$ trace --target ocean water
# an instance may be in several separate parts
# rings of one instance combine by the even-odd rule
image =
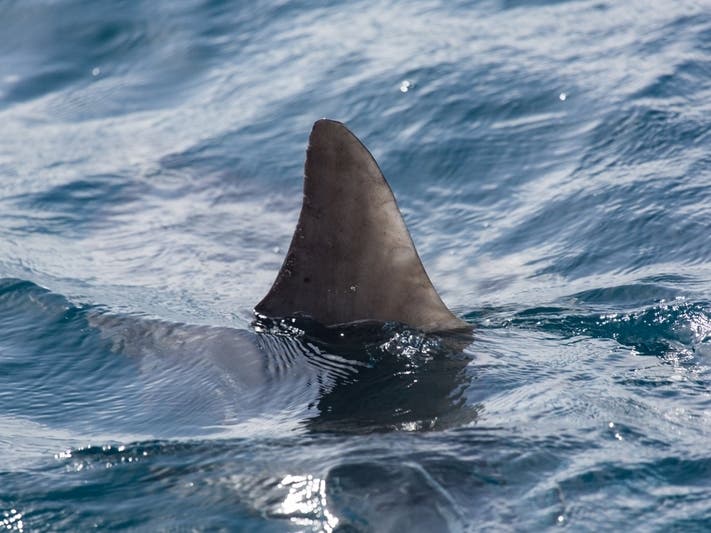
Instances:
[[[710,531],[711,519],[711,3],[703,1],[478,1],[295,2],[3,0],[0,11],[0,526],[15,531],[137,530],[142,531],[485,531],[557,530]],[[300,209],[304,152],[312,122],[323,116],[343,121],[371,148],[393,189],[429,275],[448,305],[475,328],[474,339],[463,352],[395,324],[371,332],[347,327],[342,338],[310,324],[255,324],[252,308],[268,290],[281,264]]]

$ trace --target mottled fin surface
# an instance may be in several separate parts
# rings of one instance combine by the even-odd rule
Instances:
[[[424,269],[389,186],[370,152],[343,124],[323,118],[315,123],[310,136],[305,166],[304,195],[301,213],[287,256],[271,289],[254,310],[259,314],[276,318],[300,315],[308,316],[325,325],[343,324],[359,321],[399,322],[426,332],[469,330],[470,326],[452,314],[439,297]]]

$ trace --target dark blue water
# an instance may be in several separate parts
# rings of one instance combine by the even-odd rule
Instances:
[[[470,531],[475,530],[711,530],[711,4],[705,1],[535,1],[330,3],[186,1],[117,2],[5,0],[0,6],[0,525],[12,530]],[[476,328],[474,342],[461,353],[419,333],[394,326],[327,337],[303,325],[253,325],[252,307],[267,291],[279,268],[300,208],[304,150],[312,121],[324,116],[344,121],[369,146],[389,179],[427,270],[448,306]]]

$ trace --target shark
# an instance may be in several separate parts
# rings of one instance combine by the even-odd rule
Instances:
[[[273,285],[254,309],[255,319],[250,329],[178,323],[114,313],[101,308],[72,308],[70,303],[38,287],[5,280],[9,293],[27,291],[27,320],[36,322],[38,314],[47,313],[48,327],[67,329],[64,338],[87,336],[81,345],[101,354],[121,354],[142,386],[131,385],[152,408],[133,410],[155,414],[142,429],[161,435],[159,419],[163,419],[167,433],[177,426],[199,433],[207,427],[231,427],[240,434],[263,430],[274,423],[278,432],[291,425],[315,431],[370,431],[448,427],[476,418],[477,409],[466,405],[461,395],[469,379],[466,369],[469,360],[461,352],[472,340],[472,326],[448,309],[434,287],[415,248],[392,191],[378,165],[366,146],[341,122],[323,118],[313,124],[306,154],[302,208],[290,245]],[[7,308],[10,317],[18,313],[17,305]],[[112,397],[121,398],[125,389],[119,388]]]

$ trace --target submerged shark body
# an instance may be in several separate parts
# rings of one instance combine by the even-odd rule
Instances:
[[[159,388],[170,381],[188,380],[210,396],[203,403],[220,406],[222,421],[257,420],[266,409],[270,421],[285,410],[312,429],[363,430],[405,428],[416,429],[442,427],[450,414],[460,422],[464,412],[452,391],[461,390],[466,359],[459,357],[441,357],[441,351],[458,353],[470,340],[471,326],[454,316],[439,297],[423,267],[387,182],[369,151],[342,123],[324,119],[316,122],[310,136],[305,168],[303,205],[287,256],[270,291],[256,306],[255,332],[230,328],[177,324],[97,312],[87,314],[87,319],[113,351],[130,356],[147,374],[163,368],[151,387]],[[295,405],[303,405],[304,413],[293,413]],[[464,418],[470,419],[474,413],[467,411]]]
[[[280,434],[287,430],[358,432],[442,429],[461,425],[476,420],[478,408],[465,404],[462,396],[469,380],[467,371],[468,359],[439,338],[399,325],[360,324],[327,328],[307,320],[288,321],[288,325],[272,323],[267,330],[258,325],[256,332],[231,328],[170,323],[133,317],[89,312],[87,320],[110,351],[129,358],[142,380],[142,404],[166,419],[167,427],[174,427],[177,421],[187,434],[214,430],[236,434]]]

